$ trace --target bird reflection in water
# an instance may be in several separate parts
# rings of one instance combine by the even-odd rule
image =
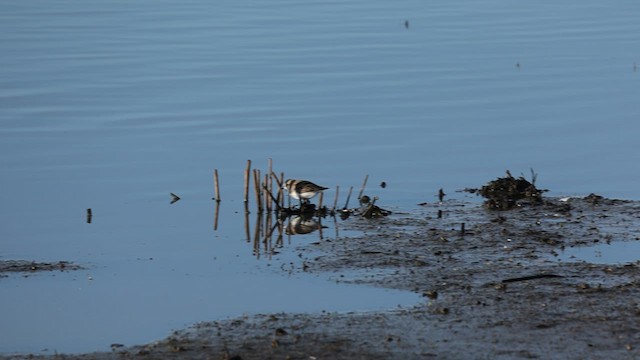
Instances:
[[[289,217],[289,222],[286,231],[286,235],[297,235],[308,234],[318,230],[321,234],[323,228],[327,227],[323,225],[313,217],[301,216],[295,216]]]
[[[300,214],[294,214],[283,217],[273,213],[252,214],[245,212],[245,227],[246,241],[253,244],[253,255],[259,258],[263,256],[270,257],[273,255],[278,254],[285,244],[292,244],[292,236],[308,236],[318,234],[319,240],[323,240],[325,234],[322,231],[328,227],[322,225],[322,218],[317,216]],[[336,237],[339,237],[337,223],[335,224]]]

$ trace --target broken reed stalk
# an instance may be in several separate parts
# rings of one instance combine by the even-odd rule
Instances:
[[[271,199],[274,203],[276,207],[277,211],[279,211],[282,209],[278,203],[277,199],[273,196],[272,192],[263,184],[263,189],[265,190],[265,194],[269,197],[271,198]]]
[[[270,193],[274,192],[273,191],[273,183],[270,176],[273,172],[272,169],[273,165],[273,161],[270,157],[268,160],[268,171],[265,175],[265,184]],[[270,201],[265,197],[267,211],[270,212],[272,211],[272,206]]]
[[[353,186],[351,186],[349,190],[347,198],[344,206],[343,209],[344,210],[348,209],[348,206],[351,195],[353,190]]]
[[[322,207],[323,201],[323,192],[320,192],[319,197],[318,205],[318,209],[319,211]]]
[[[283,186],[284,186],[284,172],[281,172],[280,177],[280,181],[278,182],[279,186],[279,194],[281,202],[281,207],[284,208],[285,194]]]
[[[360,199],[362,196],[368,180],[369,175],[367,174],[364,179],[362,186],[358,195],[358,199]]]
[[[268,195],[266,191],[265,191],[263,195],[264,195],[264,201],[265,209],[267,212],[271,212],[271,202]],[[264,190],[268,190],[269,175],[267,174],[264,175],[264,179],[263,186]]]
[[[332,212],[336,212],[335,211],[337,207],[338,200],[339,194],[339,187],[337,184],[336,189],[336,194],[334,200],[333,206],[332,208]]]
[[[281,179],[273,172],[271,172],[272,179],[273,178],[276,182],[277,186],[281,189],[283,185]],[[284,176],[283,172],[282,174],[281,172],[282,177]]]
[[[256,202],[259,214],[263,212],[261,193],[260,188],[260,170],[256,169],[255,168],[253,172],[254,176],[254,186],[256,198]]]
[[[375,203],[378,199],[378,197],[374,197],[370,203],[367,209],[362,215],[363,217],[367,218],[371,218],[374,216],[374,212],[376,208],[375,205]]]
[[[220,194],[219,183],[218,170],[216,169],[214,169],[214,182],[215,194],[216,202],[220,202],[221,201]]]
[[[272,173],[271,171],[272,181],[275,180],[276,184],[277,184],[278,190],[276,197],[276,203],[281,205],[278,207],[280,208],[284,207],[284,203],[283,196],[284,196],[283,191],[283,183],[284,173],[281,173],[281,178],[277,178],[279,177],[273,172]],[[273,189],[271,189],[272,193],[273,195]]]
[[[251,164],[251,160],[247,160],[247,166],[244,173],[244,203],[248,203],[249,192],[250,174]]]

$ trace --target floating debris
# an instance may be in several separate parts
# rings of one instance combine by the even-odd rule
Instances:
[[[368,219],[387,216],[391,214],[391,211],[386,210],[379,207],[375,205],[375,203],[378,199],[378,197],[374,197],[372,201],[367,205],[365,209],[362,213],[362,217],[364,217]]]
[[[600,204],[599,203],[605,198],[603,196],[597,195],[593,193],[590,194],[584,198],[585,201],[595,206]]]
[[[26,272],[47,271],[60,270],[58,271],[77,270],[82,269],[82,267],[67,261],[61,261],[49,263],[50,262],[38,262],[23,260],[5,260],[0,262],[0,273],[7,272]]]

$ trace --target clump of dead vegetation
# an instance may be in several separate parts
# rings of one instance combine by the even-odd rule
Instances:
[[[506,176],[490,181],[485,185],[478,189],[465,189],[465,191],[472,193],[477,193],[485,198],[484,206],[489,209],[494,210],[508,210],[526,204],[532,204],[534,205],[542,203],[542,193],[548,190],[538,189],[535,185],[537,174],[531,168],[531,181],[527,180],[523,175],[517,178],[511,175],[509,170],[506,171]]]

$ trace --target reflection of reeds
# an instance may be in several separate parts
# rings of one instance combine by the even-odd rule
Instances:
[[[254,238],[253,242],[254,248],[254,254],[258,257],[259,257],[260,251],[260,240],[261,236],[260,236],[262,229],[263,225],[262,220],[262,212],[259,212],[256,216],[256,224],[254,230]]]
[[[277,253],[277,248],[281,248],[283,245],[284,223],[275,213],[264,212],[262,213],[256,213],[255,226],[252,237],[249,228],[249,216],[247,212],[245,219],[245,230],[247,231],[248,241],[253,243],[253,254],[258,258],[265,256],[268,258]]]
[[[250,233],[249,216],[249,207],[248,202],[245,202],[245,230],[247,242],[250,242],[251,237]]]
[[[220,200],[216,201],[216,205],[214,215],[214,231],[216,231],[218,227],[219,212],[220,206]]]

